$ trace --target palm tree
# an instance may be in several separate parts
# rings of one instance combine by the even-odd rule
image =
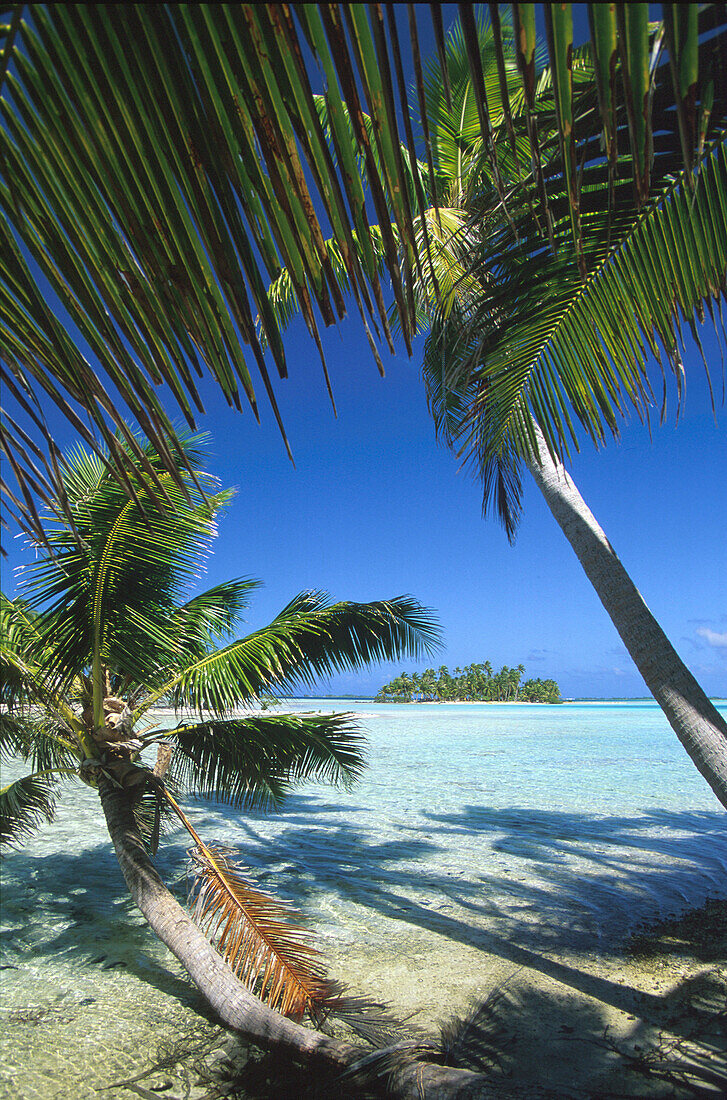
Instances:
[[[445,66],[432,60],[426,72],[425,106],[433,151],[429,174],[419,173],[434,204],[418,221],[429,255],[413,290],[419,326],[428,330],[422,371],[439,438],[472,463],[484,486],[484,510],[494,507],[512,541],[519,521],[524,468],[533,476],[646,683],[691,758],[722,804],[727,808],[727,725],[667,639],[563,466],[570,445],[577,445],[576,420],[598,444],[617,429],[627,402],[646,416],[653,396],[646,368],[649,349],[658,355],[660,342],[680,387],[683,369],[678,348],[679,315],[704,318],[705,304],[713,318],[727,279],[727,145],[721,125],[727,112],[724,83],[713,92],[713,114],[703,111],[697,180],[688,164],[679,174],[678,141],[655,144],[645,191],[635,156],[610,164],[593,152],[601,138],[601,122],[594,109],[600,88],[590,51],[577,52],[568,73],[543,70],[531,97],[522,94],[514,38],[479,24],[480,73],[473,81],[469,38],[456,26],[446,43]],[[537,174],[564,175],[565,186],[540,199],[522,184],[525,129],[531,137],[536,115],[539,134]],[[671,81],[667,66],[658,67],[662,35],[653,35],[649,99],[665,105]],[[561,126],[565,108],[582,143],[576,198]],[[702,70],[720,71],[726,28],[700,46]],[[627,105],[611,119],[613,147],[623,146],[634,125]],[[295,303],[292,286],[283,273],[270,295],[285,317]],[[499,140],[482,143],[483,98],[488,104],[489,129]],[[498,697],[509,697],[504,668],[493,686]],[[613,174],[627,162],[621,181]]]
[[[266,300],[265,283],[286,266],[313,339],[317,339],[315,303],[327,325],[346,310],[331,267],[339,257],[367,326],[390,334],[379,277],[379,257],[390,274],[406,343],[414,330],[414,278],[428,261],[433,232],[454,223],[438,204],[429,125],[425,123],[429,188],[407,131],[408,160],[402,164],[392,86],[398,84],[405,127],[410,114],[396,62],[401,50],[393,15],[359,5],[33,5],[31,20],[19,5],[1,31],[0,207],[3,381],[19,412],[5,422],[6,514],[43,535],[35,502],[59,492],[58,458],[45,417],[44,396],[94,445],[84,414],[111,448],[113,462],[130,494],[135,484],[124,449],[115,440],[108,421],[116,423],[139,462],[145,458],[125,424],[136,423],[155,441],[167,473],[183,488],[174,431],[155,387],[161,380],[190,424],[201,406],[195,372],[209,370],[232,405],[257,404],[245,341],[274,403],[263,342],[283,377],[287,366],[279,328]],[[667,5],[667,44],[673,78],[651,97],[645,85],[646,5],[619,5],[619,27],[611,5],[592,5],[598,93],[591,110],[603,123],[607,160],[598,189],[613,198],[633,179],[646,219],[666,194],[651,185],[683,170],[689,189],[702,152],[724,121],[722,6]],[[602,163],[599,138],[589,126],[576,158],[568,27],[571,5],[543,5],[552,22],[550,51],[557,101],[557,126],[546,132],[563,137],[563,157],[548,160],[537,111],[534,5],[513,5],[518,24],[517,85],[496,32],[497,81],[484,73],[472,11],[463,5],[465,44],[477,125],[501,201],[509,210],[496,145],[504,127],[525,186],[516,188],[516,207],[537,216],[543,241],[566,219],[577,250],[584,237],[580,207],[581,166]],[[657,309],[666,302],[665,332],[675,285],[686,317],[693,316],[701,288],[724,286],[724,256],[704,279],[670,224],[657,249],[668,260],[662,273],[638,244],[639,296],[649,332]],[[725,190],[713,158],[701,162],[697,202],[691,214],[679,206],[680,234],[689,222],[710,245],[725,240]],[[554,422],[526,368],[513,388],[503,371],[485,380],[488,401],[498,391],[517,413],[519,383],[537,399],[548,454],[558,453],[569,423],[562,402]],[[578,414],[603,362],[583,374],[566,349],[582,347],[577,323],[555,357],[565,356],[564,391]],[[336,171],[305,68],[302,40],[326,74],[325,101],[342,170]],[[626,78],[619,89],[631,133],[619,146],[635,153],[619,161],[613,77],[620,42]],[[709,52],[700,46],[697,25],[714,18],[712,100],[709,104]],[[380,232],[368,224],[362,178],[374,197]],[[326,210],[338,251],[327,245],[315,210]],[[523,461],[546,460],[532,428]],[[375,126],[360,125],[360,89],[374,114]],[[433,5],[438,55],[445,57],[439,5]],[[501,487],[511,486],[518,468],[501,462]],[[606,384],[590,408],[608,407],[613,394]],[[343,138],[350,118],[358,160]],[[648,174],[650,148],[664,168]],[[496,112],[499,75],[508,91]],[[523,110],[527,134],[510,127]],[[414,203],[399,181],[409,171]],[[53,308],[55,293],[68,315]],[[101,365],[88,364],[88,348]],[[259,312],[262,342],[253,321]]]
[[[438,632],[429,613],[408,596],[380,603],[333,603],[321,592],[298,594],[269,625],[238,638],[235,626],[258,582],[240,578],[189,596],[188,591],[209,551],[218,510],[231,500],[201,468],[198,440],[182,440],[187,477],[182,491],[149,446],[137,467],[132,501],[99,455],[78,448],[64,459],[61,472],[66,501],[61,519],[49,517],[34,563],[25,568],[20,598],[2,597],[0,729],[2,751],[20,754],[31,766],[31,772],[0,790],[2,840],[16,844],[53,812],[55,800],[65,782],[83,782],[95,789],[130,893],[155,932],[172,951],[224,1021],[264,1040],[323,1054],[334,1062],[349,1060],[353,1050],[294,1023],[307,1015],[316,1022],[345,1003],[285,908],[253,887],[226,854],[205,843],[180,805],[178,790],[185,787],[240,809],[279,806],[290,788],[306,778],[349,785],[363,768],[362,738],[348,716],[256,714],[261,693],[278,694],[342,669],[356,669],[406,653],[419,658],[437,646]],[[163,885],[151,861],[169,816],[178,818],[191,836],[196,870],[196,907],[191,917]],[[157,711],[161,704],[184,716],[170,728]],[[148,463],[159,481],[153,488],[144,473]],[[165,512],[154,504],[160,490],[167,496]]]
[[[727,274],[727,161],[724,142],[726,25],[723,6],[666,5],[663,32],[650,32],[645,5],[592,6],[592,55],[572,50],[571,5],[545,5],[550,68],[540,73],[533,5],[514,5],[516,35],[504,23],[483,41],[471,9],[463,5],[457,50],[435,29],[439,52],[421,99],[428,165],[417,162],[403,82],[398,81],[408,144],[400,146],[387,43],[398,57],[396,21],[357,5],[252,6],[34,6],[30,21],[19,6],[1,31],[0,230],[2,234],[3,380],[18,409],[44,432],[43,391],[94,444],[77,410],[86,408],[124,478],[124,450],[110,436],[110,417],[142,460],[126,425],[127,411],[145,428],[173,478],[181,454],[153,383],[164,381],[190,423],[201,401],[193,377],[203,359],[232,404],[256,398],[240,341],[249,343],[272,400],[261,338],[284,375],[286,366],[279,325],[263,287],[284,265],[293,300],[317,340],[313,301],[327,324],[344,311],[343,289],[351,290],[363,317],[389,331],[378,275],[383,265],[391,276],[398,321],[408,347],[418,309],[431,334],[425,371],[436,421],[446,442],[472,456],[511,536],[518,521],[521,470],[530,470],[571,541],[651,690],[720,800],[726,799],[725,723],[674,653],[561,465],[578,419],[597,442],[616,429],[624,401],[645,410],[651,397],[644,352],[663,348],[680,381],[679,313],[691,322],[720,295]],[[7,513],[41,531],[34,499],[52,491],[59,462],[47,430],[47,454],[13,416],[6,421]],[[296,133],[336,238],[324,241],[292,134]],[[326,94],[316,102],[300,48],[301,32],[326,75]],[[55,312],[27,263],[29,255],[67,308],[72,325]],[[70,335],[76,329],[104,367],[110,391]],[[367,221],[361,171],[376,203],[378,228]],[[362,112],[360,88],[373,117]]]
[[[450,269],[461,274],[448,303],[426,286],[419,302],[430,324],[423,369],[431,408],[441,439],[472,462],[484,485],[484,510],[494,507],[512,540],[519,520],[523,469],[531,474],[582,565],[643,678],[691,758],[720,801],[727,808],[727,725],[669,642],[564,467],[569,441],[577,446],[576,419],[596,442],[604,441],[607,428],[616,434],[626,398],[647,415],[651,392],[645,368],[649,350],[664,349],[680,386],[683,369],[677,342],[678,311],[689,320],[711,314],[726,282],[727,147],[722,130],[704,148],[696,185],[687,169],[675,177],[672,148],[653,157],[649,198],[617,183],[611,207],[601,201],[609,167],[599,160],[580,169],[578,248],[573,245],[573,209],[566,191],[548,209],[552,250],[544,248],[534,205],[527,197],[504,218],[492,171],[467,126],[465,104],[472,93],[457,36],[450,41],[450,98],[434,65],[429,70],[428,113],[434,127],[440,166],[458,165],[449,189],[464,197],[466,207],[459,212],[464,231],[447,245]],[[573,61],[573,79],[586,89],[572,99],[573,119],[585,144],[598,139],[598,127],[589,126],[593,102],[590,60],[586,53]],[[543,164],[547,164],[549,110],[560,109],[544,73],[539,119]],[[503,127],[499,178],[515,188],[517,171]],[[655,67],[651,96],[663,99],[665,74]],[[492,56],[491,40],[483,30],[482,57]],[[616,135],[628,128],[628,119],[616,117]],[[489,102],[496,121],[497,89],[493,87]],[[564,151],[551,142],[551,155],[558,162]]]

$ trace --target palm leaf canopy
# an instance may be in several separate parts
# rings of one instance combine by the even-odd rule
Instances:
[[[137,684],[166,667],[185,641],[197,641],[218,627],[220,613],[225,620],[242,604],[249,582],[217,594],[219,599],[205,605],[200,597],[186,610],[181,599],[206,558],[215,533],[214,514],[232,494],[211,492],[213,481],[198,470],[194,478],[208,490],[204,496],[188,477],[185,490],[178,488],[149,444],[144,445],[146,463],[150,463],[169,502],[163,512],[155,505],[153,484],[139,479],[131,501],[102,458],[79,448],[68,454],[62,462],[64,498],[73,522],[48,522],[36,560],[23,570],[21,583],[26,605],[36,614],[37,645],[29,644],[25,651],[52,671],[60,691],[68,690],[74,680],[96,666],[122,672]],[[196,467],[199,453],[194,440],[185,442],[185,463]],[[219,607],[226,598],[228,607]]]
[[[36,499],[58,495],[58,459],[45,418],[49,407],[60,409],[90,447],[100,434],[118,472],[129,466],[113,430],[120,430],[137,461],[142,455],[127,421],[151,439],[172,479],[178,466],[169,402],[193,425],[203,405],[199,377],[212,376],[232,406],[257,408],[255,372],[276,410],[268,360],[282,378],[288,367],[280,329],[264,288],[285,268],[311,335],[320,348],[319,328],[344,316],[345,304],[334,265],[340,264],[358,312],[373,332],[392,340],[379,270],[387,272],[398,323],[408,347],[416,322],[415,284],[432,264],[431,210],[440,206],[437,172],[446,167],[437,117],[431,117],[420,40],[430,16],[445,101],[454,92],[439,5],[413,6],[403,34],[393,9],[374,5],[36,5],[11,8],[0,26],[0,186],[2,377],[9,400],[5,421],[6,515],[42,530]],[[535,5],[513,5],[514,31],[492,4],[493,60],[484,56],[473,10],[462,4],[462,37],[471,92],[463,120],[479,148],[506,222],[516,225],[524,207],[551,246],[564,218],[582,275],[590,225],[581,207],[590,168],[599,166],[613,207],[626,184],[640,208],[661,192],[667,161],[693,185],[704,148],[721,124],[724,63],[723,5],[665,5],[660,66],[644,4],[590,5],[592,20],[587,113],[579,102],[581,76],[572,51],[572,5],[546,5],[552,124],[539,116],[538,94],[543,76],[535,35]],[[325,102],[327,127],[321,122],[319,90]],[[419,110],[421,144],[411,123]]]
[[[55,812],[54,783],[49,778],[28,775],[0,788],[0,845],[19,845],[28,837],[34,833],[40,822],[52,820]]]
[[[520,457],[534,453],[534,424],[539,424],[551,453],[559,455],[578,445],[578,424],[597,443],[618,430],[620,415],[630,406],[645,418],[655,403],[647,366],[653,356],[669,365],[681,397],[683,370],[679,347],[684,322],[700,344],[695,322],[709,316],[720,328],[727,275],[727,151],[725,144],[727,89],[723,81],[710,89],[703,113],[698,169],[684,168],[676,133],[677,112],[651,137],[647,190],[632,184],[637,169],[627,141],[633,125],[626,102],[613,107],[612,160],[600,155],[602,135],[594,110],[594,51],[573,55],[570,120],[580,139],[577,195],[561,172],[564,160],[555,69],[544,70],[530,106],[540,132],[540,167],[548,185],[547,205],[520,189],[503,128],[499,174],[512,189],[513,199],[505,216],[490,165],[483,156],[472,166],[466,226],[466,251],[455,237],[444,245],[459,276],[455,294],[447,303],[424,287],[430,334],[425,348],[424,375],[434,419],[445,441],[470,460],[483,483],[485,510],[493,503],[512,539],[518,522],[521,490]],[[648,97],[662,111],[669,101],[671,77],[668,64],[658,65],[662,28],[654,28]],[[727,35],[725,22],[698,47],[700,71],[719,74]],[[542,225],[547,218],[550,247],[544,247]],[[445,97],[443,84],[434,82],[440,104]],[[667,390],[664,384],[660,414],[665,415]]]
[[[614,99],[615,86],[609,85],[608,133],[604,136],[597,108],[605,93],[600,81],[597,27],[590,46],[570,53],[567,89],[554,52],[556,9],[551,8],[549,67],[535,50],[531,89],[523,91],[521,63],[508,22],[464,19],[443,44],[443,64],[433,59],[426,68],[423,93],[432,165],[419,177],[433,206],[417,221],[419,240],[429,262],[422,264],[414,295],[417,327],[429,333],[424,356],[424,378],[437,429],[446,442],[472,463],[483,484],[485,510],[493,505],[512,539],[520,516],[521,456],[532,453],[537,423],[552,453],[561,455],[578,442],[579,425],[597,444],[616,431],[628,406],[646,418],[655,401],[648,369],[652,356],[665,362],[661,415],[665,415],[667,364],[681,398],[683,369],[679,348],[685,323],[700,343],[695,321],[709,317],[719,325],[727,271],[727,176],[725,172],[726,85],[711,79],[723,72],[727,24],[710,9],[697,23],[695,66],[704,76],[698,159],[685,167],[680,112],[672,109],[673,73],[663,51],[665,25],[647,27],[647,100],[659,125],[648,137],[649,163],[640,167],[633,146],[634,122],[628,96]],[[290,315],[293,288],[285,273],[271,286],[271,300],[284,321]],[[578,172],[569,174],[562,120],[567,115],[570,138],[577,133]],[[477,37],[479,70],[473,71],[470,27]],[[623,55],[624,70],[636,62]],[[487,135],[482,136],[485,100]]]
[[[200,467],[199,436],[182,440],[185,462],[193,471],[179,490],[149,443],[143,444],[145,462],[136,464],[135,495],[131,501],[103,458],[78,448],[63,459],[63,490],[73,522],[49,522],[35,561],[24,569],[21,582],[23,601],[3,600],[6,651],[47,670],[47,681],[60,694],[104,670],[118,681],[144,690],[144,699],[135,710],[137,719],[160,699],[221,714],[257,699],[262,692],[304,684],[343,669],[355,669],[405,652],[417,657],[437,646],[439,635],[429,612],[408,596],[382,603],[332,603],[324,593],[301,593],[268,626],[219,648],[219,643],[233,633],[257,581],[239,578],[185,599],[207,558],[216,532],[215,515],[230,499]],[[170,503],[163,511],[158,507],[144,467],[150,464]]]

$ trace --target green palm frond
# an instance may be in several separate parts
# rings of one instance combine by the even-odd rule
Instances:
[[[434,420],[437,437],[446,446],[463,456],[474,478],[481,483],[483,491],[483,516],[493,511],[505,529],[509,542],[514,541],[522,509],[522,459],[508,436],[495,453],[489,453],[479,440],[472,442],[484,425],[482,421],[472,421],[471,410],[478,405],[482,382],[473,370],[473,365],[480,361],[481,347],[476,330],[467,324],[457,309],[430,319],[430,332],[425,342],[422,370],[429,408]],[[469,447],[462,447],[463,439],[468,441]]]
[[[27,607],[22,600],[12,601],[3,595],[0,599],[0,701],[17,720],[23,719],[34,705],[42,707],[45,716],[57,730],[62,730],[69,743],[73,742],[78,723],[71,700],[64,696],[58,673],[53,660],[47,660],[48,653],[42,637],[42,617],[29,615]]]
[[[0,759],[11,759],[21,754],[27,742],[27,729],[28,719],[2,711],[0,715]]]
[[[151,856],[156,856],[161,836],[168,830],[172,820],[172,810],[154,782],[139,785],[139,792],[132,806],[132,810],[137,830],[144,846]]]
[[[38,640],[37,626],[33,622],[34,616],[21,599],[10,600],[4,593],[0,593],[0,701],[7,703],[14,699],[19,701],[25,697],[25,679],[22,669],[17,666],[17,654],[28,651]]]
[[[95,429],[110,447],[109,420],[123,432],[126,420],[138,423],[164,456],[168,472],[175,476],[169,441],[175,434],[156,389],[161,382],[189,424],[203,407],[196,375],[207,370],[232,406],[258,405],[252,374],[258,372],[282,430],[282,423],[254,320],[257,313],[276,371],[285,378],[288,365],[264,286],[285,266],[291,273],[309,331],[319,344],[317,315],[330,325],[346,311],[334,284],[321,224],[330,224],[347,255],[347,267],[361,310],[387,330],[377,263],[362,265],[349,244],[348,209],[360,209],[361,176],[336,172],[317,114],[300,42],[332,61],[318,12],[275,5],[245,5],[215,9],[170,5],[117,7],[38,5],[16,34],[1,98],[3,179],[0,183],[0,221],[5,237],[2,294],[10,329],[4,359],[8,379],[29,402],[44,391],[77,428],[84,426],[77,409],[88,409]],[[357,51],[333,58],[326,96],[353,114],[353,71],[368,97],[377,80],[371,27],[357,18]],[[400,210],[399,188],[388,161],[397,131],[396,118],[378,111],[375,144],[382,143],[381,173],[372,157],[367,160],[373,190],[384,209]],[[396,289],[402,286],[396,249],[387,248],[386,260]],[[28,255],[52,289],[49,297],[31,276]],[[295,134],[304,135],[309,175],[301,162]],[[18,452],[19,473],[43,494]],[[367,135],[357,135],[358,153],[373,145]],[[126,470],[123,452],[112,453],[112,464]],[[54,295],[63,303],[64,317],[56,317]],[[86,348],[102,368],[91,368]]]
[[[588,242],[581,167],[602,166],[607,207],[615,207],[619,178],[628,182],[640,207],[663,182],[665,158],[691,189],[703,147],[724,118],[725,20],[723,4],[665,6],[663,29],[649,23],[644,5],[621,5],[616,14],[591,4],[592,42],[580,52],[572,50],[572,5],[545,6],[550,33],[549,66],[542,71],[533,5],[515,5],[513,22],[494,7],[495,28],[464,4],[462,21],[447,43],[438,36],[440,60],[422,71],[416,24],[427,16],[422,4],[413,13],[410,48],[428,168],[420,167],[400,64],[404,49],[394,16],[373,5],[35,5],[17,9],[2,55],[0,216],[3,335],[2,380],[13,400],[5,425],[8,515],[41,529],[35,498],[50,499],[57,480],[54,446],[43,416],[49,404],[60,410],[90,447],[98,434],[129,493],[133,488],[126,452],[112,449],[112,425],[131,439],[127,423],[139,425],[175,478],[174,429],[165,410],[170,400],[190,425],[202,407],[199,375],[211,377],[231,406],[257,408],[256,371],[282,427],[262,343],[281,377],[288,371],[280,327],[264,289],[284,268],[311,337],[321,349],[319,323],[334,324],[347,310],[327,237],[336,240],[346,280],[361,315],[390,338],[379,267],[385,264],[406,343],[417,319],[414,284],[432,258],[422,221],[429,206],[440,206],[439,188],[460,179],[460,198],[471,193],[471,167],[478,158],[510,222],[526,200],[544,243],[552,242],[551,221],[565,215],[577,256]],[[379,250],[367,209],[371,199],[379,224]],[[30,437],[41,434],[48,454]]]
[[[608,246],[602,219],[603,246],[588,251],[590,274],[583,283],[574,254],[545,255],[532,230],[528,244],[531,251],[511,262],[512,241],[506,237],[494,247],[484,245],[479,258],[490,279],[482,282],[482,294],[464,319],[473,351],[460,357],[458,366],[450,371],[450,383],[457,387],[457,373],[475,395],[459,432],[458,446],[486,461],[511,447],[526,455],[531,447],[524,407],[536,418],[553,453],[567,452],[569,442],[577,443],[576,420],[596,442],[603,440],[606,430],[616,433],[619,419],[627,404],[646,414],[653,399],[646,367],[651,355],[667,358],[681,391],[681,317],[686,318],[698,342],[692,317],[704,317],[705,307],[717,323],[722,295],[727,285],[727,203],[727,147],[722,139],[703,160],[695,193],[691,194],[682,177],[668,183],[647,209],[612,225],[612,244]]]
[[[375,662],[388,660],[405,653],[417,658],[435,650],[440,643],[440,632],[431,612],[407,595],[392,600],[362,604],[348,602],[332,604],[324,593],[307,592],[299,595],[268,626],[193,663],[176,675],[138,708],[135,717],[148,710],[161,695],[168,695],[176,706],[222,714],[256,699],[264,690],[284,691],[297,684],[311,685],[319,679],[341,671],[356,670]]]
[[[231,498],[229,493],[211,492],[214,482],[199,471],[195,476],[208,488],[204,497],[189,481],[184,493],[161,467],[161,461],[150,453],[146,456],[167,498],[163,510],[144,470],[132,457],[136,482],[135,499],[130,501],[112,473],[79,448],[63,464],[69,484],[68,500],[78,537],[64,524],[47,527],[48,550],[39,549],[37,560],[23,573],[23,592],[31,607],[43,607],[43,656],[66,684],[83,670],[92,654],[96,661],[136,677],[180,645],[170,621],[186,588],[198,573],[216,531],[214,513]],[[198,439],[185,441],[185,461],[195,469],[199,460]]]
[[[75,769],[78,764],[78,750],[71,731],[51,716],[42,712],[16,714],[6,713],[0,714],[0,755],[9,758],[14,757],[30,763],[34,772],[44,772],[59,769]]]
[[[191,653],[200,657],[215,642],[231,633],[239,621],[241,613],[249,604],[249,595],[263,583],[251,578],[242,578],[219,584],[193,597],[175,611],[171,625],[178,633],[180,647],[185,654]]]
[[[293,782],[313,780],[347,786],[358,778],[364,766],[363,747],[364,741],[350,715],[331,715],[301,715],[249,716],[180,726],[173,734],[174,754],[171,774],[177,782],[198,793],[239,807],[268,809],[279,807]]]
[[[0,844],[11,846],[20,845],[37,831],[43,821],[51,822],[54,816],[56,784],[46,776],[27,775],[0,789]]]
[[[442,187],[451,187],[453,180],[467,191],[473,160],[480,160],[483,152],[483,137],[466,44],[466,34],[460,22],[455,22],[445,40],[446,87],[443,80],[441,63],[432,57],[425,65],[425,96],[438,182]],[[490,20],[480,11],[474,16],[482,68],[483,83],[491,126],[500,128],[505,121],[502,87],[494,44],[495,34]],[[514,56],[512,23],[507,13],[500,21],[499,37],[502,44],[507,103],[511,118],[521,114],[524,102],[522,84]],[[529,150],[521,139],[519,146],[522,166],[529,162]],[[505,163],[506,147],[504,142],[497,147],[498,162]],[[538,57],[538,64],[541,69],[546,56],[541,48]]]
[[[197,837],[198,845],[191,853],[194,867],[195,879],[189,899],[195,921],[212,941],[242,982],[265,1003],[285,1015],[300,1020],[306,1013],[315,1019],[334,1008],[340,996],[339,987],[325,976],[320,956],[309,944],[306,932],[293,922],[298,915],[296,911],[256,889],[245,877],[231,859],[228,851],[202,844]]]

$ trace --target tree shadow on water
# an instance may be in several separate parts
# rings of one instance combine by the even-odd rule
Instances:
[[[682,981],[636,1013],[614,1013],[601,1003],[560,996],[551,990],[516,983],[470,1005],[469,1011],[451,1019],[441,1028],[446,1063],[484,1074],[489,1091],[483,1094],[511,1098],[571,1098],[575,1100],[604,1100],[608,1097],[723,1097],[727,1088],[727,975],[715,968]]]
[[[25,860],[22,871],[16,866],[6,879],[3,895],[3,930],[0,934],[4,969],[23,972],[30,964],[33,968],[40,962],[56,963],[67,967],[70,982],[104,971],[129,973],[204,1014],[208,1012],[200,996],[187,979],[172,971],[180,969],[171,955],[155,937],[129,897],[119,866],[110,843],[90,845],[82,851],[33,856]]]
[[[421,929],[535,971],[583,995],[625,1012],[660,1002],[658,994],[641,993],[588,965],[595,959],[617,965],[622,958],[624,937],[653,916],[700,903],[712,893],[725,893],[724,867],[727,861],[727,836],[724,815],[672,813],[661,809],[632,816],[604,816],[472,806],[455,815],[424,814],[437,827],[423,840],[408,830],[401,843],[352,826],[326,827],[324,851],[308,829],[287,827],[268,842],[270,859],[303,858],[307,872],[296,901],[312,900],[320,890],[408,927]],[[450,869],[449,854],[456,850],[460,837],[475,848],[465,870]],[[502,858],[499,870],[492,870],[493,856]]]
[[[470,1038],[456,1058],[480,1060],[499,1081],[503,1096],[516,1096],[520,1080],[527,1096],[572,1095],[566,1089],[548,1094],[547,1075],[525,1080],[523,1065],[554,1059],[589,1067],[593,1080],[607,1080],[611,1064],[638,1061],[651,1050],[658,1070],[659,1027],[673,1037],[663,1041],[688,1043],[696,1014],[673,1011],[675,992],[642,991],[592,965],[593,957],[619,964],[625,935],[660,908],[678,909],[701,902],[710,892],[725,893],[727,830],[724,814],[653,810],[646,814],[605,816],[513,807],[466,806],[459,813],[439,814],[425,809],[383,829],[375,816],[368,822],[365,808],[295,796],[270,830],[261,815],[230,815],[202,802],[193,817],[206,837],[220,831],[239,840],[240,855],[259,883],[310,911],[330,899],[371,931],[372,943],[384,945],[388,930],[377,934],[377,917],[398,924],[410,948],[417,929],[536,973],[541,985],[512,983],[497,1021],[507,1032],[497,1043],[498,1060],[491,1060],[482,1034],[477,1056],[474,1023],[464,1028]],[[36,959],[60,955],[101,967],[124,963],[128,971],[189,1003],[196,995],[185,981],[171,974],[149,948],[149,930],[133,909],[108,841],[76,853],[64,852],[29,858],[27,890],[20,884],[5,918],[22,949]],[[186,861],[186,845],[175,833],[162,843],[158,864],[165,882],[180,876]],[[605,1031],[613,1009],[631,1023],[615,1038]],[[33,933],[33,908],[42,909],[43,935]],[[668,1051],[670,1060],[698,1056],[688,1048]],[[579,1096],[648,1094],[606,1091],[571,1093]],[[549,1020],[541,1046],[533,1040],[541,1021]],[[707,962],[725,962],[717,943]],[[381,946],[382,956],[395,955],[397,944]]]

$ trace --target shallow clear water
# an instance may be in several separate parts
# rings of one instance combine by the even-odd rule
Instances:
[[[396,1003],[399,978],[415,969],[445,971],[467,959],[472,988],[487,989],[494,959],[514,959],[513,944],[534,958],[543,953],[618,953],[622,938],[639,922],[727,893],[727,818],[654,704],[380,706],[347,700],[299,703],[289,709],[356,710],[369,739],[369,770],[351,792],[309,785],[297,791],[277,817],[236,813],[204,801],[187,803],[202,837],[234,845],[258,882],[301,907],[335,968]],[[53,824],[4,860],[2,1021],[6,1035],[0,1060],[0,1097],[80,1098],[150,1062],[157,1042],[193,1024],[202,1008],[199,998],[127,900],[93,791],[70,786]],[[158,860],[162,875],[183,897],[187,836],[177,830],[166,837]]]

